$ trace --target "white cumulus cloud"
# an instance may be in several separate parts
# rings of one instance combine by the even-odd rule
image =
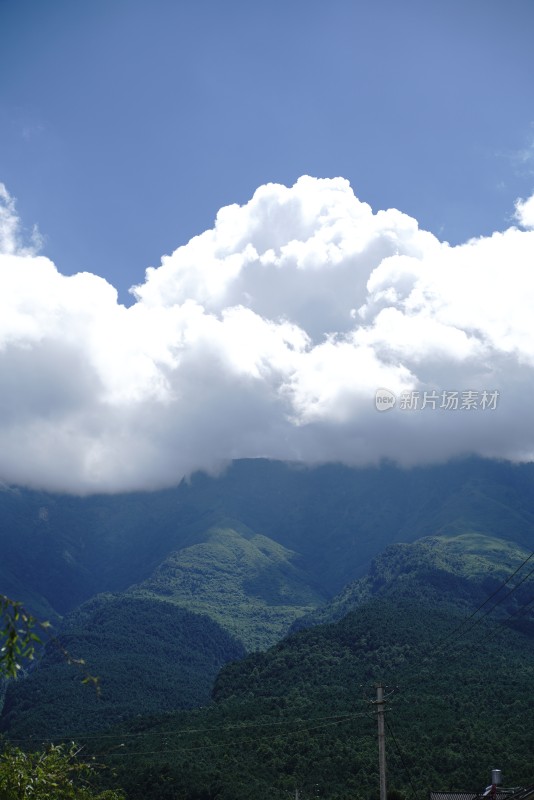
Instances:
[[[534,195],[525,200],[521,199],[516,201],[515,212],[515,217],[522,227],[527,228],[534,228]]]
[[[532,215],[534,197],[516,203],[516,218],[524,230],[515,227],[453,247],[420,228],[414,219],[394,209],[375,212],[355,196],[347,180],[303,177],[291,188],[271,183],[258,189],[248,204],[220,209],[213,227],[162,259],[161,266],[148,269],[144,283],[132,289],[136,302],[129,308],[118,304],[115,288],[95,274],[61,275],[50,260],[21,244],[20,225],[12,198],[2,185],[0,198],[0,481],[72,492],[116,491],[172,485],[196,469],[216,470],[234,457],[266,457],[314,464],[331,461],[365,465],[386,458],[408,465],[469,454],[520,460],[534,459],[534,235]],[[397,395],[397,407],[383,414],[375,410],[374,396],[380,386]],[[440,409],[444,392],[455,392],[464,403],[469,391],[478,408]],[[497,408],[480,408],[483,392],[498,392]],[[406,397],[422,403],[426,394],[426,409],[404,409]]]

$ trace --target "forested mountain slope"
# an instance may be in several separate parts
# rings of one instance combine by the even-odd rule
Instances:
[[[220,479],[199,475],[176,489],[152,494],[79,498],[7,490],[0,493],[1,544],[6,554],[0,565],[0,588],[17,587],[22,598],[55,620],[54,632],[73,657],[86,659],[88,671],[101,677],[102,695],[90,708],[78,671],[61,659],[52,642],[42,663],[9,688],[1,724],[12,735],[44,735],[101,728],[138,715],[208,703],[212,684],[219,667],[251,650],[268,648],[294,627],[340,620],[349,612],[358,616],[377,602],[394,611],[402,603],[414,606],[414,619],[436,614],[459,616],[478,606],[534,547],[534,465],[517,466],[474,459],[426,469],[402,470],[389,466],[359,471],[335,466],[309,470],[263,461],[236,462]],[[528,580],[492,616],[515,614],[528,599]],[[528,614],[515,616],[510,624],[528,638],[531,624]],[[67,615],[62,624],[53,616],[58,611]],[[408,621],[400,619],[399,630],[405,632]],[[422,643],[427,632],[423,622]]]
[[[331,596],[365,572],[372,558],[393,542],[409,542],[425,536],[447,533],[478,532],[534,547],[534,464],[512,465],[508,463],[469,459],[443,465],[405,470],[390,466],[356,469],[333,465],[309,469],[259,459],[234,462],[219,478],[199,474],[176,488],[158,492],[84,497],[64,496],[7,488],[0,491],[0,591],[23,600],[40,615],[65,614],[97,593],[122,591],[148,578],[170,553],[207,540],[210,530],[232,520],[298,554],[299,564],[314,591]]]
[[[450,604],[457,610],[469,610],[485,600],[529,556],[530,550],[512,541],[473,532],[424,537],[412,543],[398,543],[391,545],[373,560],[366,575],[349,584],[327,604],[298,619],[293,626],[295,630],[326,622],[336,621],[362,604],[376,597],[414,600],[420,600],[430,606]],[[500,601],[496,614],[512,613],[532,596],[532,581],[525,579],[525,583],[512,592],[509,598],[503,597],[515,583],[506,584],[502,591],[496,594],[495,602]],[[519,579],[534,567],[534,557],[530,558],[519,575]]]
[[[414,785],[418,797],[428,796],[428,790],[480,790],[488,783],[488,769],[499,764],[509,785],[532,784],[534,647],[532,632],[513,630],[487,619],[458,638],[448,638],[465,617],[446,603],[444,609],[392,598],[368,601],[336,623],[317,626],[294,634],[265,653],[255,654],[224,668],[215,682],[215,705],[192,713],[134,721],[100,743],[90,739],[86,744],[119,770],[117,778],[132,800],[180,796],[190,800],[201,797],[241,800],[253,796],[259,800],[290,795],[346,800],[378,797],[378,757],[374,708],[375,684],[383,681],[392,692],[386,716],[389,785],[411,797]]]
[[[170,554],[147,580],[129,589],[126,595],[134,597],[158,597],[196,612],[206,614],[227,630],[249,650],[264,649],[284,636],[295,619],[324,603],[326,598],[309,586],[309,577],[295,565],[295,554],[264,536],[254,533],[238,523],[228,523],[226,527],[213,528],[206,533],[206,541]]]
[[[149,717],[134,717],[99,740],[98,733],[84,740],[86,750],[118,770],[116,784],[126,786],[130,800],[182,797],[186,800],[215,797],[227,800],[280,797],[298,791],[303,798],[326,797],[336,800],[376,798],[378,788],[376,722],[372,701],[377,681],[395,689],[387,709],[389,784],[409,795],[413,781],[421,798],[431,789],[479,789],[487,784],[488,769],[499,765],[511,785],[532,783],[534,697],[531,690],[534,679],[534,583],[527,551],[504,541],[472,534],[425,539],[408,546],[393,545],[374,561],[368,573],[346,592],[353,604],[351,611],[339,620],[295,632],[265,652],[254,653],[222,668],[214,684],[213,702],[202,709]],[[28,717],[23,705],[11,708],[13,730],[23,737],[51,736],[47,726],[47,706],[41,706],[41,719]],[[62,730],[65,737],[78,731]]]
[[[244,647],[209,617],[196,614],[167,602],[153,599],[101,595],[83,606],[67,618],[60,637],[49,644],[39,665],[25,678],[9,684],[0,723],[0,730],[9,731],[11,737],[72,737],[88,731],[106,728],[115,723],[144,714],[195,707],[209,701],[213,681],[222,665],[245,654]],[[82,682],[87,672],[98,677],[98,689]],[[69,658],[84,659],[85,665],[68,664]]]
[[[59,732],[73,728],[82,731],[108,727],[112,722],[144,713],[191,707],[208,702],[216,673],[223,664],[244,655],[246,651],[269,647],[286,634],[294,620],[317,606],[325,599],[310,589],[305,576],[293,563],[293,554],[280,545],[241,526],[210,530],[207,541],[170,554],[147,580],[122,593],[98,595],[69,614],[59,626],[59,640],[53,638],[47,646],[45,656],[25,678],[9,685],[0,727],[14,735],[31,731]],[[81,676],[69,660],[83,658],[89,670],[100,678],[101,692],[97,698],[81,685]]]

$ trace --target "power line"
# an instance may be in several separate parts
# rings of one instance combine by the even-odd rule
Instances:
[[[489,609],[481,616],[476,619],[466,630],[453,639],[451,643],[458,641],[464,635],[475,627],[499,605],[505,600],[534,573],[534,569],[533,567],[525,577],[520,581],[505,595],[500,599]]]
[[[457,633],[461,631],[464,626],[506,586],[534,556],[534,551],[533,551],[483,602],[470,614],[460,622],[460,624],[440,640],[432,649],[428,656],[436,655],[439,650]],[[465,631],[459,634],[451,643],[453,643],[462,637],[464,633],[472,629],[494,609],[498,605],[506,599],[529,577],[534,573],[534,568],[514,587],[502,598],[496,603],[484,614],[480,617]]]
[[[241,738],[232,743],[227,741],[220,743],[206,743],[192,747],[183,747],[166,750],[148,751],[123,751],[115,753],[95,753],[86,757],[98,759],[112,757],[134,757],[142,755],[163,755],[181,753],[185,753],[224,748],[250,743],[254,744],[260,741],[278,738],[287,741],[302,734],[307,734],[313,731],[324,729],[344,722],[347,719],[341,719],[334,722],[330,722],[320,725],[309,727],[283,734],[269,734],[253,737]],[[361,731],[356,734],[359,737],[368,737],[373,735],[370,731],[363,732]]]
[[[137,733],[97,734],[88,734],[80,733],[72,735],[43,737],[34,736],[28,737],[10,738],[10,742],[53,742],[78,740],[84,742],[89,740],[118,739],[163,736],[186,736],[194,734],[204,734],[212,732],[223,733],[265,727],[275,727],[287,725],[295,725],[318,722],[331,721],[330,725],[355,718],[369,718],[367,713],[351,713],[349,714],[339,714],[315,717],[265,722],[255,722],[205,728],[199,728],[153,732],[145,731]]]
[[[515,617],[521,617],[533,607],[534,607],[534,597],[514,611],[510,613],[506,620],[503,621],[506,623],[511,619]],[[503,633],[504,626],[496,629],[493,634],[492,634],[486,638],[486,641],[490,640],[494,638],[499,634]]]

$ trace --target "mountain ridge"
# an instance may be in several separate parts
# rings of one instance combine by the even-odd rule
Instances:
[[[395,543],[389,546],[373,560],[366,575],[349,584],[322,607],[298,619],[293,625],[292,630],[298,630],[311,625],[337,621],[360,605],[376,597],[417,598],[423,589],[425,602],[435,604],[454,591],[454,604],[468,607],[481,602],[509,577],[516,567],[529,558],[529,551],[516,543],[472,531],[456,535],[448,534],[422,538],[410,543]],[[525,591],[521,591],[516,597],[522,598]]]
[[[217,479],[199,473],[176,488],[150,493],[85,497],[63,496],[23,490],[0,491],[0,592],[14,594],[38,614],[47,608],[60,617],[97,593],[121,591],[148,578],[169,553],[205,541],[207,531],[229,519],[267,537],[297,554],[300,568],[308,574],[311,587],[330,597],[366,571],[372,559],[394,541],[413,541],[423,536],[471,531],[513,540],[534,550],[534,465],[467,459],[433,467],[405,470],[386,464],[379,467],[353,469],[334,465],[308,469],[259,459],[235,462]]]
[[[85,498],[49,498],[42,494],[4,493],[0,497],[0,545],[7,555],[0,565],[0,580],[13,579],[64,617],[54,630],[75,658],[83,658],[112,690],[95,712],[87,713],[88,725],[97,727],[115,723],[114,703],[123,718],[166,710],[164,696],[151,689],[150,672],[172,677],[172,663],[182,664],[187,680],[172,694],[172,709],[210,702],[211,687],[218,669],[248,650],[265,649],[279,641],[290,629],[333,624],[376,603],[419,603],[430,615],[442,610],[456,618],[477,606],[534,545],[534,465],[512,465],[472,459],[426,470],[400,470],[388,465],[368,470],[328,467],[308,470],[267,462],[237,462],[219,480],[197,474],[190,484],[152,495]],[[84,702],[72,688],[79,675],[53,660],[51,646],[26,679],[8,687],[2,725],[6,731],[49,730],[53,715],[68,729],[68,719],[84,720]],[[161,616],[183,644],[180,654],[162,630],[161,662],[151,667],[150,629],[157,630]],[[116,656],[138,636],[143,640],[132,665]],[[512,612],[527,595],[528,584],[503,606],[503,615]],[[129,696],[122,684],[131,666],[139,690]],[[187,627],[201,630],[202,653],[196,653],[196,643],[187,636]],[[96,619],[106,631],[106,648],[97,651]],[[528,636],[532,620],[528,615],[513,623]],[[54,708],[49,721],[43,719],[43,708]],[[145,620],[145,627],[135,628],[136,615]]]

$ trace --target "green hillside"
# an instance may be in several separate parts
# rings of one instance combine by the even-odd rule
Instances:
[[[534,579],[528,577],[529,563],[492,600],[506,600],[485,619],[470,615],[528,556],[523,549],[493,537],[469,534],[426,539],[410,545],[393,545],[373,563],[368,575],[354,585],[349,594],[356,607],[338,622],[316,626],[290,636],[266,652],[254,654],[221,670],[214,687],[215,705],[192,716],[168,717],[117,733],[125,753],[113,760],[132,798],[161,797],[162,782],[185,798],[215,795],[224,799],[280,797],[298,791],[303,798],[376,798],[378,786],[376,724],[370,703],[377,681],[396,688],[387,716],[390,785],[411,795],[413,783],[422,798],[432,789],[480,789],[487,784],[490,767],[500,765],[509,784],[532,784],[534,644],[533,613],[517,614],[534,596]],[[156,743],[164,730],[167,752],[146,758],[133,754]],[[515,584],[519,589],[505,597]]]
[[[171,554],[155,571],[150,578],[127,592],[128,596],[141,597],[159,597],[195,612],[208,615],[244,644],[247,650],[263,649],[273,644],[285,635],[294,620],[324,602],[325,598],[310,588],[306,575],[293,564],[294,554],[266,537],[255,534],[242,526],[210,529],[206,535],[206,541]]]
[[[262,461],[236,463],[218,479],[200,475],[168,492],[92,498],[57,497],[17,491],[0,492],[0,589],[19,596],[42,613],[67,615],[55,629],[71,656],[85,659],[88,671],[101,677],[102,694],[97,699],[52,644],[28,677],[9,686],[0,725],[11,737],[72,735],[122,722],[151,731],[154,724],[145,715],[208,704],[208,709],[167,718],[178,752],[184,736],[201,750],[211,746],[212,727],[250,725],[302,724],[316,712],[323,720],[347,707],[360,714],[351,693],[356,685],[382,680],[405,684],[411,705],[405,720],[414,743],[425,721],[410,716],[420,702],[410,687],[427,685],[427,708],[435,697],[438,721],[451,727],[453,716],[443,705],[447,696],[458,714],[473,708],[475,687],[480,684],[482,722],[465,738],[440,740],[437,727],[423,747],[432,757],[411,752],[421,780],[442,780],[442,763],[433,738],[451,751],[452,779],[475,779],[462,756],[479,737],[490,743],[484,770],[505,756],[521,775],[524,742],[530,742],[525,697],[532,670],[532,616],[518,613],[534,592],[528,580],[472,631],[480,640],[454,642],[432,663],[424,661],[437,642],[483,602],[534,548],[534,465],[515,466],[473,459],[430,469],[400,470],[387,465],[362,471],[333,466],[310,470]],[[356,744],[346,722],[333,721],[332,731],[345,731],[337,744],[325,748],[306,727],[290,761],[284,761],[291,748],[282,736],[276,748],[259,749],[251,743],[231,749],[231,737],[222,737],[212,757],[169,761],[168,774],[180,779],[184,798],[204,796],[223,782],[222,796],[240,798],[252,787],[261,798],[272,783],[282,793],[306,787],[324,758],[341,767],[356,747],[358,771],[342,783],[370,798],[374,745]],[[496,699],[495,719],[506,732],[508,705],[518,723],[498,750],[488,716],[492,691]],[[271,648],[221,672],[216,684],[216,705],[208,701],[218,669],[249,651]],[[139,770],[154,768],[149,758],[129,770],[144,785]],[[291,627],[316,626],[275,644]],[[200,739],[180,731],[198,722]],[[506,647],[494,633],[497,629],[511,638]],[[345,797],[340,778],[332,796]],[[244,775],[241,789],[235,782],[237,773]],[[353,718],[365,727],[366,715]],[[462,731],[471,725],[462,715]]]
[[[338,620],[355,608],[375,597],[390,597],[419,600],[429,605],[452,603],[455,608],[468,610],[484,600],[528,555],[530,551],[515,543],[478,533],[464,533],[457,535],[442,534],[438,537],[424,537],[412,543],[399,543],[391,545],[371,563],[368,573],[363,577],[347,585],[342,592],[321,608],[296,621],[294,629]],[[503,609],[512,610],[524,601],[532,590],[531,584],[519,588]]]
[[[307,586],[305,576],[293,565],[294,554],[266,538],[241,527],[239,531],[231,528],[210,530],[206,542],[172,553],[155,571],[150,578],[119,595],[98,595],[71,613],[59,627],[59,643],[73,658],[84,659],[89,671],[100,678],[101,694],[97,697],[81,684],[81,675],[62,655],[54,639],[47,647],[45,656],[27,677],[9,686],[0,727],[15,736],[37,730],[43,736],[74,728],[83,731],[105,727],[118,720],[175,708],[189,708],[209,701],[212,684],[219,667],[249,651],[267,647],[283,637],[297,617],[313,609],[324,599]]]
[[[320,797],[335,800],[376,800],[378,792],[376,721],[373,703],[377,681],[392,690],[387,714],[388,784],[405,795],[428,796],[428,790],[478,790],[487,785],[490,768],[500,766],[509,785],[532,784],[534,647],[534,581],[528,561],[505,587],[501,584],[528,558],[523,549],[493,537],[469,534],[427,538],[413,544],[390,546],[372,565],[367,575],[351,587],[354,608],[340,620],[297,631],[263,653],[259,651],[223,667],[214,682],[213,701],[198,709],[155,716],[133,716],[100,739],[97,734],[82,741],[86,751],[117,770],[112,783],[126,788],[130,800],[159,800],[163,798],[243,800],[252,796],[260,800],[298,794],[305,800]],[[32,736],[32,747],[39,743],[52,702],[45,707],[37,691],[17,707],[11,702],[9,713],[13,714],[11,736]],[[62,734],[69,738],[80,731],[83,708],[69,730],[67,719]],[[84,612],[100,636],[105,630],[90,606]],[[473,618],[472,613],[493,593],[492,604],[504,600],[491,614],[488,603]],[[136,652],[136,647],[124,642],[119,652]],[[132,690],[133,699],[142,707],[142,694]],[[132,687],[126,666],[122,681]]]
[[[72,735],[109,726],[121,720],[161,711],[195,707],[209,701],[213,681],[222,664],[244,655],[244,648],[213,620],[160,600],[119,596],[101,596],[83,606],[66,620],[60,638],[50,642],[40,663],[27,677],[9,685],[0,722],[0,730],[9,731],[11,737],[28,737]],[[92,686],[81,683],[86,671],[99,677],[99,692]],[[67,663],[65,649],[72,658],[86,660],[83,668]]]
[[[159,492],[85,497],[62,496],[16,489],[0,491],[0,593],[14,594],[37,612],[63,615],[100,592],[122,592],[148,578],[171,553],[207,541],[208,532],[215,527],[225,527],[228,518],[298,554],[300,569],[307,575],[308,585],[321,595],[334,596],[349,582],[365,573],[372,559],[394,542],[411,542],[425,536],[477,532],[534,548],[534,464],[513,464],[472,459],[424,468],[400,469],[390,465],[357,469],[334,465],[310,469],[258,459],[234,462],[219,478],[198,474],[174,489]]]
[[[412,782],[420,799],[428,796],[428,790],[479,790],[488,784],[489,768],[502,767],[507,784],[518,785],[532,783],[534,646],[533,637],[493,623],[481,624],[460,640],[446,644],[446,638],[464,617],[447,607],[443,610],[401,600],[371,600],[336,623],[319,626],[294,634],[265,653],[256,653],[222,670],[215,684],[215,705],[196,712],[134,721],[100,744],[91,739],[86,744],[118,770],[117,783],[127,788],[130,800],[181,797],[185,798],[216,797],[226,800],[291,796],[337,800],[374,800],[378,795],[376,721],[371,703],[378,680],[397,690],[391,696],[386,719],[390,787],[412,796]]]

